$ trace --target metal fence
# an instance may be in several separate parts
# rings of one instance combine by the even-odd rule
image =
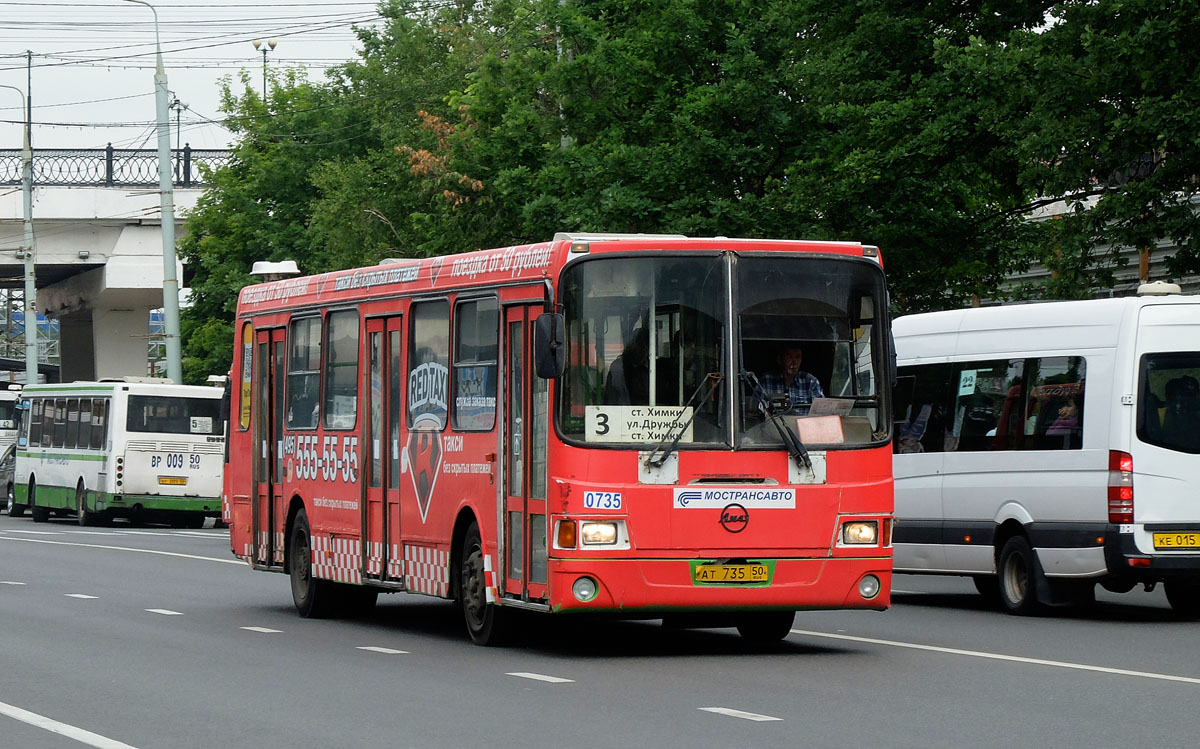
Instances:
[[[118,149],[110,146],[102,149],[33,149],[33,185],[42,186],[158,187],[158,151],[154,149]],[[207,185],[209,172],[229,163],[230,151],[222,149],[193,149],[186,145],[183,149],[172,149],[173,184],[178,187],[203,187]],[[20,186],[22,182],[21,150],[3,149],[0,153],[0,186]]]

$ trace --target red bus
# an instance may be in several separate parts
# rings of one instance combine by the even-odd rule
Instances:
[[[233,553],[258,569],[289,574],[295,603],[302,616],[328,616],[372,606],[379,592],[406,591],[455,600],[476,643],[500,642],[517,609],[718,622],[756,640],[782,639],[800,609],[885,609],[890,603],[892,495],[889,384],[893,369],[885,281],[878,249],[860,244],[646,235],[559,234],[551,241],[286,279],[245,287],[238,299],[224,506]],[[803,367],[820,385],[806,393],[770,392],[766,376],[785,347],[801,347]]]

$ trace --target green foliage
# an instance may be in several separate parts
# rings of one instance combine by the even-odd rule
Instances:
[[[994,296],[1003,277],[1037,259],[1056,272],[1048,288],[1020,290],[1024,295],[1080,296],[1091,284],[1110,282],[1114,255],[1095,248],[1178,242],[1177,270],[1200,270],[1193,197],[1199,164],[1196,80],[1198,4],[1127,0],[1021,1],[771,0],[461,0],[447,5],[387,0],[381,28],[360,31],[364,54],[319,84],[276,71],[267,103],[244,76],[240,94],[227,85],[225,107],[241,137],[233,157],[193,215],[180,250],[192,275],[194,306],[185,313],[189,373],[206,374],[229,364],[232,308],[253,260],[294,258],[305,272],[540,240],[566,230],[857,240],[882,247],[897,312],[961,305],[973,297]],[[1031,212],[1066,197],[1074,208],[1053,221],[1030,220]]]

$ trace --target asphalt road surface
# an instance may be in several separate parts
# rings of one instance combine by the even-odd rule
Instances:
[[[792,634],[776,647],[754,650],[730,630],[676,630],[654,621],[629,622],[541,616],[522,619],[523,635],[507,649],[471,645],[451,603],[414,595],[385,595],[372,615],[358,620],[303,620],[294,613],[286,576],[252,571],[230,555],[225,531],[128,527],[83,529],[67,518],[43,524],[0,516],[0,747],[39,749],[65,747],[507,747],[956,746],[1193,746],[1200,735],[1200,623],[1176,620],[1160,592],[1099,593],[1096,607],[1033,618],[1013,617],[986,607],[968,580],[898,576],[893,608],[886,612],[811,612],[798,614]]]

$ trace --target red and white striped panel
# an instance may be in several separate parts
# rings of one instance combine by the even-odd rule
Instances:
[[[359,568],[359,561],[361,557],[361,545],[359,539],[331,538],[327,535],[323,536],[313,535],[312,565],[314,577],[333,580],[339,582],[361,584],[362,578]]]
[[[389,579],[398,579],[404,577],[404,563],[400,556],[400,548],[398,544],[391,544],[389,552],[387,575]]]
[[[275,534],[274,563],[279,564],[284,564],[286,547],[285,540],[285,534],[281,531],[277,531]]]
[[[449,597],[449,552],[432,547],[404,545],[405,586],[409,591],[444,597]]]
[[[379,542],[370,542],[368,547],[367,570],[368,575],[379,576],[382,565],[382,556],[383,544]]]
[[[490,554],[484,554],[483,558],[484,564],[484,572],[485,594],[487,603],[495,603],[498,599],[498,588],[496,584],[496,578],[492,563],[492,559]]]

